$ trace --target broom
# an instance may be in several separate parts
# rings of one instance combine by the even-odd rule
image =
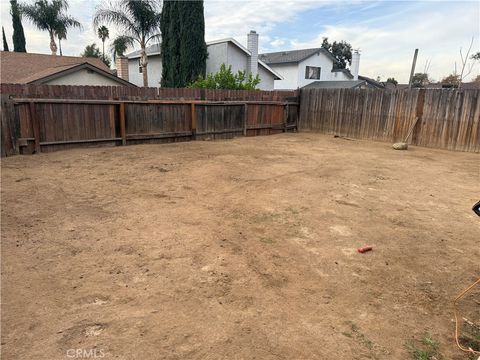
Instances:
[[[393,149],[398,150],[407,150],[408,148],[408,139],[411,135],[419,119],[417,116],[413,124],[410,128],[404,141],[405,142],[394,143],[393,145]]]

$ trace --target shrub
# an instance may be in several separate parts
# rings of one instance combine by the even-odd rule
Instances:
[[[261,82],[258,74],[254,77],[250,73],[248,77],[245,71],[240,71],[236,74],[232,73],[231,66],[227,66],[222,64],[219,72],[209,74],[205,77],[200,77],[187,87],[194,88],[217,89],[249,90],[256,90],[257,85]]]

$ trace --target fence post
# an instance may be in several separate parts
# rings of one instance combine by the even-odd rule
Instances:
[[[244,111],[243,128],[243,135],[246,136],[247,136],[247,129],[248,111],[248,105],[246,102],[244,105]]]
[[[10,100],[10,95],[0,93],[1,103],[0,113],[1,127],[1,157],[17,154],[19,153],[19,149],[18,138],[19,138],[17,121],[14,105],[12,100]]]
[[[113,104],[111,105],[109,105],[109,112],[110,128],[111,136],[112,138],[116,137],[115,130],[115,105]],[[113,100],[113,96],[109,96],[109,100]]]
[[[191,104],[191,125],[192,139],[195,140],[197,139],[196,132],[196,111],[195,104],[193,101]]]
[[[35,150],[36,154],[41,152],[40,139],[40,128],[38,119],[36,111],[35,102],[31,101],[33,102],[29,102],[29,108],[33,131],[34,136]]]
[[[415,129],[420,127],[421,129],[422,123],[421,125],[424,108],[425,96],[425,89],[419,89],[416,106],[416,115],[417,121],[415,125],[412,130],[411,141],[412,145],[417,143],[417,138],[415,133]]]
[[[285,105],[284,106],[284,124],[283,132],[287,132],[287,128],[289,112],[289,105],[287,104]]]
[[[119,107],[120,127],[120,132],[122,140],[122,145],[125,146],[126,144],[126,130],[125,111],[125,102],[121,102]]]

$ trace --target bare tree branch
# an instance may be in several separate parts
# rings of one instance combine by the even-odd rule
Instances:
[[[459,80],[458,87],[460,89],[463,79],[471,72],[472,68],[468,73],[468,74],[464,75],[465,69],[468,61],[469,55],[473,45],[474,39],[473,35],[471,41],[471,42],[467,52],[464,59],[463,55],[462,48],[460,48],[460,54],[462,62],[462,68],[461,72],[459,76]]]

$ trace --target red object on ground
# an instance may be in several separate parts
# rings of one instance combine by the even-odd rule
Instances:
[[[373,247],[371,246],[367,246],[359,248],[356,250],[360,253],[363,253],[373,250]]]

